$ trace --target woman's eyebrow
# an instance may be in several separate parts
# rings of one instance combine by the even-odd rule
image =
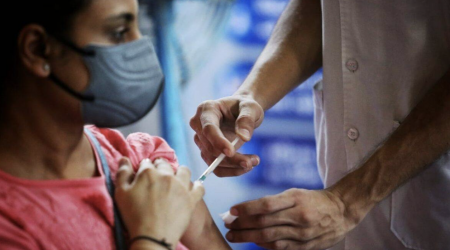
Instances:
[[[112,22],[113,21],[123,21],[130,22],[134,20],[135,19],[135,15],[131,13],[125,12],[127,13],[123,13],[116,15],[111,16],[106,19],[106,21]]]

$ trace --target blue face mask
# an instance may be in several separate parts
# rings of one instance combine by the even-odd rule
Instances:
[[[78,53],[82,55],[90,73],[90,80],[89,85],[86,90],[81,93],[75,91],[52,74],[50,75],[50,79],[63,89],[81,101],[81,108],[83,119],[86,124],[93,124],[99,127],[116,127],[128,125],[137,121],[146,115],[153,107],[156,103],[163,89],[164,76],[161,68],[154,48],[151,41],[147,36],[138,40],[115,46],[106,46],[90,45],[84,48],[79,48],[69,42],[63,40],[62,42]]]

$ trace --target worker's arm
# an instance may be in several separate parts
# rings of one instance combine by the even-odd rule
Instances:
[[[400,186],[423,171],[433,162],[450,149],[450,69],[433,87],[386,142],[360,167],[347,175],[333,186],[325,190],[319,191],[311,191],[299,189],[292,189],[280,194],[240,204],[232,208],[232,214],[240,216],[237,220],[228,226],[231,230],[227,236],[232,242],[255,242],[266,248],[273,249],[326,249],[339,241],[362,220],[371,209]]]
[[[269,109],[287,94],[308,78],[322,66],[322,33],[321,10],[320,1],[316,0],[292,0],[286,8],[284,12],[281,16],[274,30],[268,43],[258,59],[249,75],[235,95],[249,95],[261,105],[264,110]]]
[[[382,200],[401,185],[424,170],[438,158],[450,149],[450,69],[427,94],[423,100],[418,104],[381,148],[358,169],[351,173],[330,189],[339,196],[356,218],[361,218],[359,211],[363,213]]]
[[[216,175],[223,176],[239,175],[248,171],[259,163],[258,157],[254,155],[247,155],[235,154],[235,150],[229,141],[232,141],[237,134],[245,141],[250,140],[254,129],[260,125],[264,116],[264,111],[271,107],[288,93],[320,68],[322,60],[321,46],[322,46],[321,9],[320,0],[292,0],[289,4],[280,18],[268,43],[245,81],[236,93],[232,96],[213,101],[204,102],[199,106],[196,114],[191,120],[191,126],[196,132],[195,141],[201,150],[203,159],[209,164],[222,152],[230,158],[224,160],[222,164],[215,171]]]

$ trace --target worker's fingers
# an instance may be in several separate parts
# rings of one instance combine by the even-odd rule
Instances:
[[[264,112],[261,106],[257,102],[253,101],[241,101],[239,104],[239,115],[236,121],[236,132],[243,141],[249,141],[253,134],[254,129],[258,127],[262,122],[264,118]]]
[[[274,213],[254,215],[248,216],[240,216],[235,220],[232,223],[224,225],[229,229],[234,230],[238,230],[259,229],[272,227],[279,226],[290,226],[298,229],[297,237],[301,240],[310,240],[315,238],[334,229],[334,228],[327,229],[318,224],[307,224],[310,222],[304,222],[303,219],[300,219],[299,210],[295,207],[278,211]],[[314,226],[308,226],[310,225],[316,225]]]
[[[166,159],[159,158],[154,161],[154,164],[156,168],[161,174],[174,175],[175,173],[173,168],[170,164],[170,163],[165,160]]]
[[[268,214],[257,215],[245,216],[241,216],[239,217],[231,223],[225,225],[228,229],[235,230],[244,230],[251,229],[266,228],[276,226],[283,226],[283,225],[295,227],[298,226],[297,221],[292,219],[290,216],[294,218],[298,217],[297,213],[293,215],[291,214],[297,212],[293,209],[286,209],[279,212]]]
[[[245,169],[249,169],[258,166],[260,162],[260,160],[259,156],[252,154],[246,154],[237,153],[234,157],[230,158],[226,158],[224,162],[224,167],[229,166],[236,167],[238,166]]]
[[[224,135],[220,127],[223,116],[222,111],[220,107],[219,102],[215,101],[208,101],[201,104],[198,109],[196,113],[200,113],[199,118],[201,125],[201,133],[199,133],[207,139],[215,149],[221,152],[230,157],[234,154],[235,150],[234,148]]]
[[[277,212],[281,210],[287,209],[293,207],[295,204],[295,200],[286,198],[286,193],[282,193],[277,195],[267,196],[259,199],[241,203],[234,206],[230,209],[230,213],[235,216],[248,216],[262,214],[268,214]]]
[[[191,173],[189,169],[188,168],[184,166],[180,166],[177,171],[176,176],[183,185],[185,188],[190,189],[191,184],[190,181],[191,177]]]
[[[266,243],[254,243],[257,245],[263,248],[263,249],[282,250],[304,249],[325,249],[323,248],[312,248],[312,246],[311,241],[300,241],[296,240],[282,239],[284,240],[279,240]]]
[[[192,188],[191,195],[192,201],[193,199],[194,206],[202,199],[205,193],[205,190],[203,184],[198,181],[195,181]]]
[[[128,158],[124,157],[119,162],[119,169],[116,175],[116,186],[119,188],[124,189],[124,190],[128,188],[132,181],[134,176],[134,172],[130,161]]]
[[[207,153],[215,156],[218,157],[222,152],[214,147],[209,141],[206,137],[201,134],[196,134],[194,138],[194,140],[199,148],[204,152],[209,152]]]
[[[194,141],[197,146],[200,150],[201,151],[203,151],[204,150],[202,142],[201,142],[199,137],[198,134],[195,134],[194,137]]]
[[[255,155],[236,154],[234,158],[225,158],[220,165],[216,168],[214,172],[216,176],[221,177],[230,177],[239,176],[249,172],[256,166],[259,164],[259,157]],[[216,158],[205,156],[202,151],[202,157],[209,166]]]
[[[202,126],[200,120],[200,118],[202,110],[201,105],[202,105],[201,103],[197,109],[196,113],[190,120],[189,124],[192,129],[198,134],[201,134],[202,132]]]
[[[230,158],[225,158],[219,166],[222,167],[235,168],[250,169],[260,164],[260,159],[257,155],[245,154],[236,153],[234,157]],[[202,151],[201,154],[203,160],[209,165],[218,157],[213,156]]]
[[[334,230],[330,232],[326,233],[315,238],[311,240],[303,241],[285,239],[266,243],[257,243],[257,245],[266,249],[272,249],[277,250],[281,249],[285,250],[302,249],[327,249],[335,244],[341,240],[341,239]]]
[[[254,168],[245,169],[229,168],[223,167],[219,167],[214,170],[214,174],[219,177],[231,177],[240,176],[251,171]]]
[[[228,232],[226,236],[230,241],[236,243],[243,242],[265,243],[280,240],[292,239],[299,240],[298,234],[295,227],[287,226],[276,226],[274,227],[270,227],[254,229],[242,230],[236,231],[232,230]]]

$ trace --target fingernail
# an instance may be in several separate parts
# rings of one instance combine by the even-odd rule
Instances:
[[[203,184],[201,181],[197,180],[192,184],[195,186],[202,186]]]
[[[153,162],[156,164],[167,163],[167,160],[163,158],[158,158]],[[148,160],[149,162],[151,161],[149,160]]]
[[[124,164],[125,165],[121,165],[119,168],[119,170],[124,168],[128,168],[128,165]]]
[[[244,139],[248,140],[246,141],[250,140],[250,134],[249,130],[245,129],[239,129],[238,132],[243,138],[244,136]]]
[[[229,232],[229,234],[228,232],[226,236],[227,240],[232,241],[233,239],[233,234]]]
[[[251,161],[253,166],[255,166],[259,165],[259,158],[257,157],[252,157]]]
[[[227,157],[231,157],[231,152],[227,147],[225,150],[224,148],[224,153]]]
[[[238,216],[238,210],[235,208],[231,208],[230,213],[231,215]]]
[[[152,165],[153,165],[150,159],[143,159],[140,163],[139,168],[143,168],[150,167]]]
[[[147,159],[143,159],[140,163],[140,165],[147,164],[151,163],[150,159],[146,158]]]
[[[240,163],[241,168],[242,167],[243,168],[247,168],[247,162],[243,161]]]

